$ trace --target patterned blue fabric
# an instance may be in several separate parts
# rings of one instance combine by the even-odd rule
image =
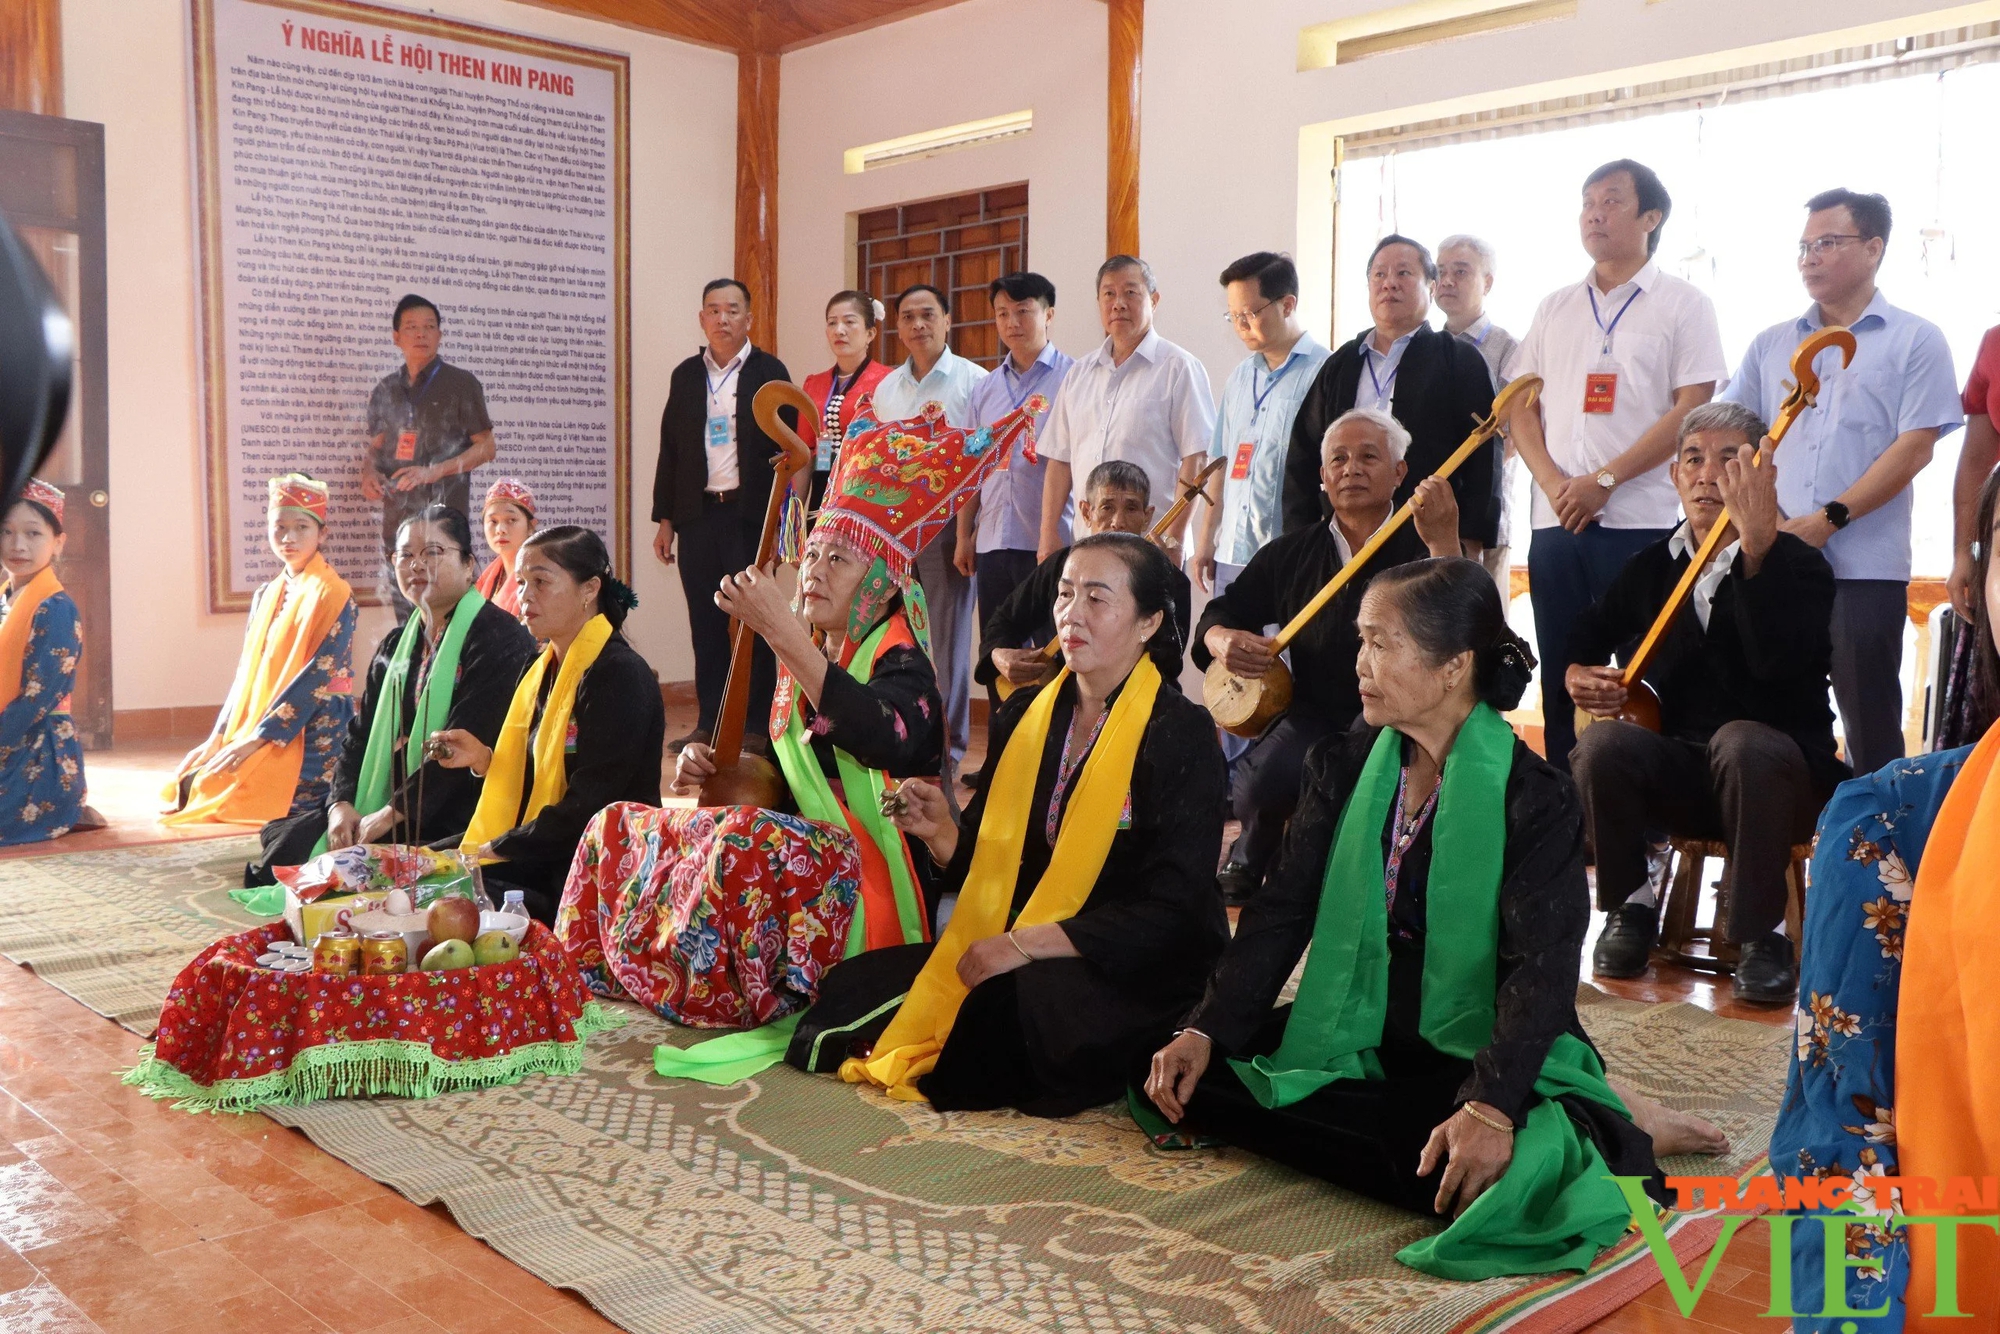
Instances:
[[[67,832],[79,816],[87,795],[81,747],[68,707],[82,649],[78,607],[65,591],[48,596],[35,611],[21,668],[21,693],[0,712],[0,847],[57,838]]]
[[[1783,1105],[1769,1147],[1774,1175],[1852,1178],[1863,1209],[1876,1210],[1863,1179],[1897,1171],[1894,1110],[1895,1034],[1904,937],[1918,867],[1934,818],[1971,747],[1905,760],[1840,785],[1820,819],[1804,924],[1795,1046]],[[1890,1308],[1877,1318],[1796,1316],[1797,1334],[1895,1334],[1902,1329],[1909,1257],[1905,1238],[1876,1227],[1849,1227],[1848,1253],[1883,1258],[1884,1270],[1852,1270],[1847,1283],[1848,1305],[1856,1309]],[[1795,1310],[1818,1307],[1824,1293],[1822,1224],[1802,1221],[1793,1226],[1792,1251]]]
[[[255,729],[255,735],[281,745],[302,734],[305,738],[303,761],[289,817],[326,806],[345,735],[356,706],[351,668],[353,639],[358,618],[357,606],[350,598],[308,667],[290,682]]]

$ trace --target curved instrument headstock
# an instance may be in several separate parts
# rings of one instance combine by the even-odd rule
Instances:
[[[776,479],[774,486],[781,488],[797,473],[810,469],[813,461],[812,441],[816,439],[818,407],[801,388],[789,381],[775,380],[761,387],[752,400],[753,415],[759,427],[779,445],[781,453],[773,462]],[[803,438],[779,416],[779,410],[785,407],[795,408],[807,435]]]
[[[1543,384],[1542,376],[1534,374],[1524,374],[1509,381],[1494,398],[1490,412],[1480,425],[1484,434],[1489,435],[1503,428],[1509,415],[1517,408],[1532,408],[1539,400]]]
[[[1857,342],[1853,333],[1845,327],[1829,326],[1815,331],[1799,344],[1792,357],[1790,363],[1796,394],[1802,396],[1804,402],[1810,403],[1821,385],[1814,364],[1820,354],[1830,348],[1840,348],[1843,368],[1850,365],[1857,348]]]

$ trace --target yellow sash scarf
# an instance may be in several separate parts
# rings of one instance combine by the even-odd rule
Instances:
[[[11,598],[4,620],[0,620],[0,710],[12,703],[20,693],[22,672],[34,616],[40,605],[51,595],[63,591],[52,565],[39,572]]]
[[[221,719],[221,743],[226,746],[250,736],[287,687],[312,664],[351,598],[351,588],[319,554],[287,586],[283,576],[264,586],[253,606],[236,675]],[[232,772],[202,772],[194,779],[186,805],[174,811],[184,773],[177,773],[162,794],[170,809],[160,820],[169,825],[211,822],[261,824],[284,816],[290,809],[304,761],[305,737],[303,731],[285,745],[260,747]],[[348,663],[337,663],[336,672],[348,672]]]
[[[2000,1062],[2000,981],[1991,964],[1991,943],[2000,938],[2000,780],[2000,726],[1988,731],[1960,770],[1931,828],[1910,905],[1896,1020],[1896,1124],[1901,1176],[1935,1179],[1944,1206],[1919,1209],[1906,1193],[1902,1202],[1907,1213],[1929,1215],[1961,1211],[1944,1192],[1949,1179],[1964,1177],[1978,1183],[2000,1172]],[[2000,1311],[2000,1238],[1980,1226],[1957,1228],[1957,1294],[1959,1308],[1990,1323]],[[1909,1229],[1911,1261],[1907,1296],[1908,1330],[1944,1330],[1963,1327],[1963,1319],[1934,1317],[1938,1228],[1919,1225]]]
[[[1007,930],[1039,770],[1058,693],[1069,672],[1066,667],[1032,702],[1002,753],[977,834],[973,858],[950,921],[902,1005],[867,1060],[848,1059],[839,1070],[843,1081],[874,1083],[898,1100],[921,1100],[915,1081],[934,1067],[967,992],[956,969],[969,945]],[[1141,740],[1150,718],[1162,678],[1149,657],[1141,657],[1114,705],[1067,804],[1049,864],[1013,926],[1022,927],[1064,921],[1079,911],[1096,884],[1116,833]]]
[[[460,847],[468,854],[533,818],[545,807],[561,800],[567,788],[565,757],[566,742],[579,684],[613,634],[610,622],[600,614],[589,619],[564,655],[534,739],[535,779],[525,812],[522,808],[522,793],[536,705],[547,669],[556,656],[552,646],[544,649],[519,680],[495,746],[476,809]]]

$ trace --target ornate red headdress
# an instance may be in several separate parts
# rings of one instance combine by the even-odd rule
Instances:
[[[324,526],[327,521],[329,488],[326,483],[301,473],[288,473],[269,479],[269,509],[273,514],[288,509],[308,514]]]
[[[35,503],[50,513],[60,528],[64,520],[65,497],[63,492],[53,485],[39,478],[31,478],[22,489],[19,499]]]
[[[505,476],[495,481],[486,492],[482,508],[489,508],[496,502],[506,502],[514,504],[532,519],[536,512],[534,496],[526,484],[515,478]]]
[[[1029,463],[1038,461],[1034,449],[1034,419],[1048,404],[1038,393],[991,425],[968,431],[946,425],[941,404],[926,402],[920,416],[909,420],[879,423],[864,415],[851,422],[813,531],[827,531],[844,544],[883,560],[896,584],[908,586],[916,556],[970,500],[991,470],[1005,467],[1016,443]]]

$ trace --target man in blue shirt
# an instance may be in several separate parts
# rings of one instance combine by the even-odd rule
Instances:
[[[1937,326],[1888,304],[1874,283],[1892,224],[1890,205],[1883,196],[1833,189],[1812,197],[1799,249],[1799,270],[1813,304],[1802,316],[1774,326],[1756,337],[1722,398],[1745,405],[1771,421],[1788,390],[1789,361],[1801,339],[1822,326],[1847,326],[1858,340],[1853,364],[1842,370],[1837,350],[1821,354],[1815,368],[1823,384],[1815,406],[1802,413],[1774,455],[1784,530],[1823,550],[1835,573],[1832,680],[1849,760],[1857,774],[1870,772],[1904,755],[1900,672],[1911,563],[1912,481],[1931,459],[1936,440],[1962,423],[1952,358],[1944,336]]]
[[[1029,462],[1017,452],[1004,467],[989,474],[975,499],[959,512],[955,563],[960,573],[976,579],[979,618],[982,625],[1036,567],[1047,462]],[[1056,295],[1052,282],[1036,272],[1015,272],[996,279],[988,288],[998,336],[1009,355],[971,392],[970,409],[975,426],[989,426],[1039,393],[1052,406],[1073,360],[1049,341]],[[1058,527],[1065,546],[1071,533],[1067,499]],[[1040,439],[1050,413],[1046,407],[1034,420],[1035,438]]]
[[[1283,531],[1282,499],[1286,459],[1295,416],[1329,351],[1308,334],[1298,316],[1299,275],[1291,258],[1271,252],[1257,252],[1235,261],[1220,274],[1228,305],[1224,316],[1250,355],[1235,368],[1222,391],[1209,457],[1228,459],[1226,467],[1210,480],[1191,573],[1205,591],[1220,595],[1254,554]]]

